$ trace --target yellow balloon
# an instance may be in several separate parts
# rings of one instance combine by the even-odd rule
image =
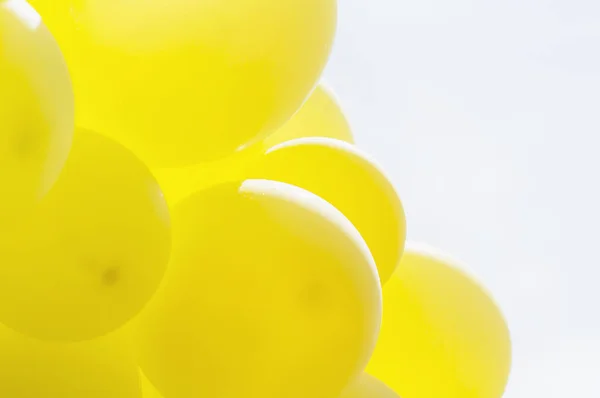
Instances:
[[[377,379],[365,373],[361,377],[344,390],[343,394],[338,398],[400,398],[393,390]]]
[[[327,138],[304,138],[286,142],[272,148],[255,164],[251,166],[247,174],[247,178],[263,178],[292,184],[314,193],[334,205],[354,224],[366,241],[374,257],[382,283],[387,281],[397,265],[403,250],[405,238],[405,217],[401,202],[394,188],[379,166],[365,154],[352,145],[341,141]]]
[[[276,145],[293,139],[307,137],[326,137],[338,139],[351,143],[354,142],[350,126],[339,104],[331,91],[321,84],[315,88],[311,95],[298,112],[285,124],[280,129],[265,140],[265,147],[270,148]]]
[[[220,185],[192,195],[176,206],[173,212],[173,250],[170,265],[161,288],[136,322],[134,343],[138,346],[140,365],[147,377],[166,398],[210,397],[215,398],[243,397],[248,398],[329,398],[338,396],[346,385],[365,368],[376,340],[381,314],[380,288],[374,263],[366,245],[349,221],[330,205],[311,193],[290,185],[264,180],[247,180],[242,183]]]
[[[36,11],[24,0],[0,0],[0,227],[4,228],[32,209],[54,184],[67,158],[73,134],[74,114],[73,93],[66,65],[57,45]]]
[[[31,339],[0,325],[0,396],[10,398],[141,398],[137,365],[128,345],[120,337],[111,336],[96,340],[78,343],[52,343]]]
[[[384,289],[384,315],[382,328],[377,347],[368,367],[367,371],[387,384],[403,398],[501,398],[507,381],[511,362],[511,347],[509,331],[501,312],[486,292],[471,279],[434,251],[407,249],[397,270]]]
[[[0,240],[0,321],[23,333],[46,340],[62,340],[67,341],[89,339],[115,330],[137,314],[157,289],[167,265],[170,251],[170,223],[167,207],[159,188],[148,169],[130,152],[112,140],[87,131],[77,131],[72,151],[64,170],[56,184],[29,219]]]
[[[316,84],[329,56],[336,27],[337,9],[336,0],[131,0],[34,0],[41,13],[51,19],[53,31],[66,54],[72,76],[77,102],[77,121],[79,125],[108,135],[125,144],[153,168],[184,166],[221,158],[252,142],[257,142],[276,130],[294,114]]]

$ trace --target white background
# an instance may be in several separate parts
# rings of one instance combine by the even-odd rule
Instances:
[[[598,247],[600,216],[600,0],[340,0],[340,19],[336,46],[324,78],[337,94],[350,119],[359,145],[379,159],[397,186],[406,207],[409,238],[431,244],[466,262],[472,273],[489,288],[507,316],[514,344],[513,370],[505,398],[600,398],[600,299]]]

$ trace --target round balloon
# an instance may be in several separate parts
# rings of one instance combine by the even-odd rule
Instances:
[[[339,398],[400,398],[393,390],[377,379],[365,373],[354,382],[348,387],[347,387]]]
[[[400,200],[394,188],[380,167],[368,156],[352,145],[342,141],[328,138],[304,138],[286,142],[272,148],[253,165],[249,169],[247,173],[248,178],[263,178],[293,184],[316,194],[338,208],[357,228],[367,243],[374,257],[382,283],[387,281],[398,263],[403,250],[406,232],[404,211]]]
[[[434,397],[457,398],[501,398],[508,379],[511,361],[511,347],[509,331],[501,312],[489,296],[481,287],[442,256],[429,249],[415,248],[405,252],[399,267],[384,289],[384,314],[382,328],[377,347],[367,370],[391,387],[403,398],[429,398]]]
[[[307,137],[326,137],[338,139],[351,143],[354,142],[350,126],[341,108],[332,91],[320,83],[315,89],[311,95],[298,112],[276,132],[267,138],[264,143],[268,149],[276,145],[293,139]]]
[[[336,28],[337,8],[336,0],[92,0],[32,0],[51,21],[53,31],[64,49],[72,76],[77,104],[77,124],[108,135],[128,146],[152,168],[185,166],[223,157],[274,132],[296,112],[316,84],[329,56]]]
[[[80,398],[84,397],[97,398],[141,398],[137,365],[128,345],[122,338],[114,335],[96,340],[78,343],[53,343],[30,339],[0,325],[0,396],[15,398]]]
[[[57,45],[36,11],[24,0],[0,0],[0,224],[3,228],[31,210],[53,185],[64,165],[71,145],[74,121],[73,91],[65,62]]]
[[[77,131],[72,152],[58,181],[31,216],[0,241],[0,321],[21,332],[41,339],[70,341],[89,339],[109,332],[121,326],[139,312],[155,291],[163,276],[170,254],[170,225],[167,207],[158,185],[147,168],[130,152],[112,140],[88,131]]]
[[[170,265],[161,288],[135,324],[134,343],[138,349],[140,367],[165,398],[203,397],[288,398],[328,398],[338,396],[346,385],[365,368],[376,340],[381,316],[380,288],[374,263],[365,243],[349,221],[333,207],[313,194],[296,187],[272,181],[247,180],[242,183],[223,184],[197,193],[180,202],[173,211],[173,250]]]

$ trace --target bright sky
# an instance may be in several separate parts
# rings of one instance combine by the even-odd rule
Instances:
[[[600,1],[591,0],[340,0],[340,21],[336,47],[325,77],[337,94],[355,130],[358,144],[378,158],[396,184],[406,206],[410,239],[430,243],[466,262],[475,275],[490,289],[508,317],[514,341],[514,368],[505,398],[600,398],[600,302],[598,245],[600,218]]]

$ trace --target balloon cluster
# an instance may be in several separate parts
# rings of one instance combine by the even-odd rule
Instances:
[[[335,38],[337,0],[30,0],[0,0],[0,351],[0,398],[393,398],[499,398],[503,393],[510,368],[510,340],[504,318],[487,294],[452,263],[432,251],[405,247],[405,213],[396,191],[376,162],[355,146],[348,124],[333,95],[318,82]]]

